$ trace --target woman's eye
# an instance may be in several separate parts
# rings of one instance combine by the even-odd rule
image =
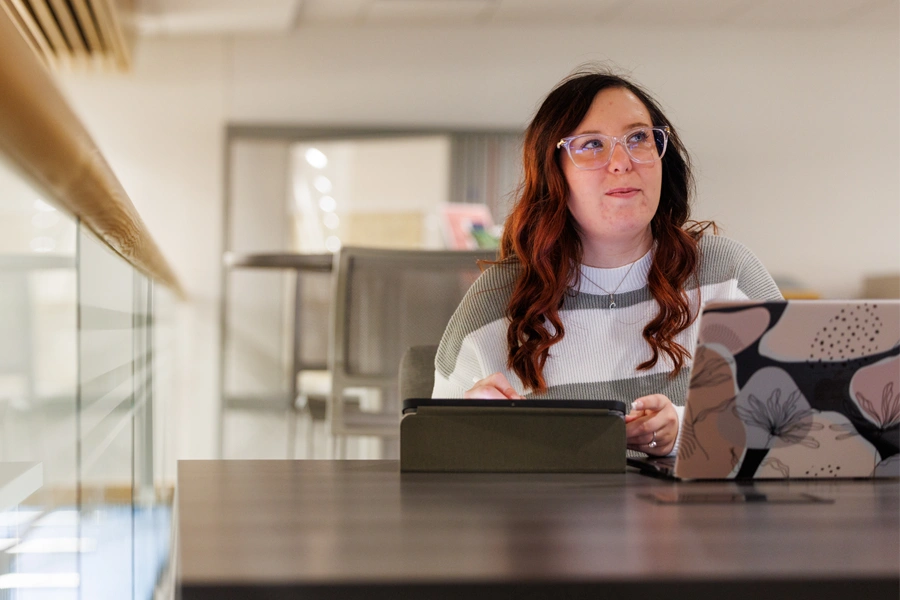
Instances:
[[[630,133],[627,139],[628,143],[633,144],[637,144],[646,142],[650,137],[648,130],[640,130]]]
[[[577,150],[600,150],[604,147],[604,143],[602,139],[598,138],[588,138],[583,140],[580,140],[577,146]]]

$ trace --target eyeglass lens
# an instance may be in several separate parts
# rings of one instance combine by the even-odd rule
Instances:
[[[568,147],[570,156],[577,167],[584,169],[594,169],[603,167],[610,162],[617,139],[613,137],[600,134],[584,134],[570,139]],[[641,128],[628,132],[619,142],[633,161],[640,163],[651,163],[660,159],[665,151],[667,139],[665,130],[659,128]]]

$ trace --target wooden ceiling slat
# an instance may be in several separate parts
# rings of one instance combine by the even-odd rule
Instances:
[[[88,52],[92,54],[101,54],[105,51],[97,30],[93,15],[85,0],[70,0],[86,41]]]
[[[130,0],[28,0],[0,0],[0,4],[27,43],[49,68],[73,65],[98,67],[102,69],[129,70],[131,61],[130,48],[131,36],[126,37],[119,11],[130,13],[134,7]]]
[[[130,67],[130,55],[126,41],[118,19],[114,18],[115,13],[108,0],[93,0],[91,2],[100,32],[107,47],[107,52],[113,57],[118,68],[125,70]]]
[[[71,50],[75,57],[80,59],[85,57],[87,50],[78,26],[66,0],[51,0],[52,7],[58,22]]]
[[[49,5],[46,0],[26,0],[36,16],[38,24],[57,57],[61,58],[69,54],[70,50]]]

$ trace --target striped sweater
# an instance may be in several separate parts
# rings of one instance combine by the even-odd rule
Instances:
[[[495,372],[503,372],[519,394],[526,397],[564,399],[615,399],[624,401],[630,410],[632,401],[648,394],[663,393],[676,405],[680,418],[686,394],[690,368],[684,368],[675,378],[669,376],[674,367],[667,355],[661,354],[657,364],[649,370],[637,371],[636,366],[651,357],[651,349],[642,336],[643,327],[658,313],[658,305],[650,294],[647,279],[652,259],[652,249],[628,271],[629,266],[607,269],[582,266],[583,275],[574,293],[565,297],[560,316],[565,332],[564,338],[551,348],[544,370],[548,391],[539,395],[525,389],[521,381],[507,366],[507,319],[504,312],[519,268],[515,265],[495,265],[486,270],[472,286],[449,322],[437,352],[433,398],[459,398],[477,381]],[[688,285],[687,292],[692,308],[711,301],[758,299],[778,299],[782,297],[770,275],[752,252],[740,243],[724,237],[706,235],[700,241],[699,289],[695,278]],[[698,333],[697,320],[675,338],[677,342],[693,353]],[[603,290],[615,290],[615,308],[609,308],[609,297]]]

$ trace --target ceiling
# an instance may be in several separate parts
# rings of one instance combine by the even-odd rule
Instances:
[[[240,35],[285,33],[304,28],[329,25],[368,27],[388,25],[418,26],[439,25],[471,25],[494,26],[556,24],[607,24],[611,26],[633,26],[640,23],[655,27],[805,28],[825,29],[857,27],[900,28],[900,0],[252,0],[135,0],[134,24],[139,35]]]

